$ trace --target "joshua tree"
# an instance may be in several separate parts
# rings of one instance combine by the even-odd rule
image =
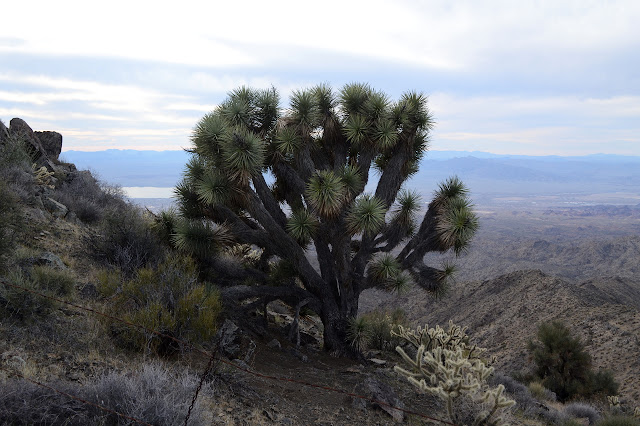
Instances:
[[[357,315],[359,294],[371,286],[395,291],[413,282],[430,291],[439,291],[453,267],[438,269],[424,264],[423,259],[427,252],[463,251],[478,226],[463,184],[453,177],[441,184],[428,206],[420,227],[415,222],[420,206],[418,194],[401,189],[403,183],[416,172],[427,147],[433,119],[427,107],[427,98],[421,94],[406,93],[396,102],[365,84],[348,84],[337,94],[325,85],[293,92],[288,110],[280,110],[277,90],[255,90],[243,87],[230,92],[226,100],[197,123],[192,136],[192,157],[187,166],[184,179],[176,189],[181,216],[174,230],[173,240],[176,245],[214,263],[217,259],[209,255],[211,248],[230,241],[260,248],[260,259],[238,271],[219,261],[216,266],[240,278],[252,277],[253,285],[233,285],[222,289],[225,300],[260,299],[265,303],[279,298],[299,309],[303,306],[317,313],[324,323],[324,344],[326,350],[342,352],[349,349],[345,343],[349,320]],[[290,270],[293,278],[276,283],[266,275],[269,269]],[[369,181],[372,167],[379,173],[377,183]],[[368,183],[372,184],[372,193],[364,193]],[[402,251],[391,252],[405,241]],[[317,259],[318,268],[313,266],[312,257]]]

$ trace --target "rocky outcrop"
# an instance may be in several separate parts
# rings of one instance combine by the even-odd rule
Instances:
[[[56,171],[56,163],[62,147],[62,135],[56,132],[34,132],[30,126],[23,120],[19,118],[13,118],[10,122],[10,126],[8,130],[8,136],[24,141],[28,147],[33,161],[39,167],[44,166],[50,171]],[[0,128],[0,135],[4,129]],[[44,143],[39,137],[40,136],[44,139]]]
[[[45,152],[50,159],[58,160],[62,147],[62,136],[60,133],[53,131],[35,131],[35,135],[40,141]]]
[[[0,144],[3,144],[5,140],[7,140],[9,136],[9,131],[8,129],[2,121],[0,121]]]

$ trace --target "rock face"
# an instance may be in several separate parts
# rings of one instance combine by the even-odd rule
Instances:
[[[2,121],[0,121],[0,144],[5,142],[4,141],[9,137],[9,131]]]
[[[10,122],[9,135],[23,140],[29,148],[32,159],[37,166],[44,166],[50,171],[55,171],[55,165],[52,160],[57,158],[57,156],[50,157],[47,151],[36,134],[26,122],[19,118],[13,118]],[[59,138],[54,135],[46,135],[47,142],[52,153],[56,152],[55,146],[59,141],[59,148],[61,151],[62,141],[62,136],[58,134]],[[55,132],[39,132],[42,133],[57,133]]]
[[[61,152],[62,146],[62,136],[60,133],[53,131],[35,131],[35,135],[39,140],[45,152],[49,158],[57,160]]]
[[[370,404],[381,409],[391,416],[395,422],[400,423],[404,422],[404,412],[395,408],[404,409],[405,405],[398,397],[390,386],[371,377],[367,377],[364,381],[356,387],[356,392],[380,402]],[[354,406],[362,409],[367,407],[367,403],[364,399],[353,398],[352,403]]]

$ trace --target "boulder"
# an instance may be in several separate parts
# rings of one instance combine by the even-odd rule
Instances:
[[[362,383],[356,386],[356,393],[379,402],[364,402],[367,401],[359,398],[353,398],[353,406],[359,408],[364,409],[369,405],[380,408],[392,417],[395,422],[401,423],[404,419],[404,412],[392,407],[396,407],[404,410],[405,406],[390,386],[371,377],[367,377]]]
[[[66,206],[49,197],[44,197],[42,200],[43,205],[54,217],[61,218],[65,218],[69,211]]]
[[[9,135],[9,131],[2,121],[0,121],[0,144],[2,144],[8,139]]]
[[[45,152],[49,158],[57,160],[61,152],[62,146],[62,136],[60,133],[53,131],[35,131],[35,135],[39,140]]]
[[[42,252],[38,257],[33,259],[33,264],[51,267],[57,269],[63,270],[67,269],[67,268],[63,261],[56,255],[50,252]]]
[[[226,319],[222,326],[218,331],[215,338],[217,343],[218,349],[223,355],[230,359],[239,359],[249,363],[255,352],[256,346],[255,342],[248,337],[245,332],[236,325],[233,321]]]
[[[55,166],[49,158],[43,146],[33,130],[31,128],[25,121],[19,118],[13,118],[10,122],[10,126],[9,131],[10,135],[24,141],[28,147],[33,161],[38,167],[45,166],[50,171],[55,171]]]

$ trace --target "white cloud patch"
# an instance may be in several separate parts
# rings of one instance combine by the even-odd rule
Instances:
[[[466,70],[496,59],[510,60],[514,63],[551,52],[587,51],[594,55],[613,46],[628,47],[640,40],[640,3],[635,0],[563,2],[552,0],[514,2],[505,0],[467,1],[451,2],[447,0],[431,1],[408,0],[392,2],[325,0],[319,8],[295,0],[234,2],[184,1],[178,6],[146,1],[115,0],[99,4],[80,1],[25,1],[13,3],[10,8],[12,16],[30,16],[30,26],[17,19],[5,20],[0,30],[0,37],[21,43],[0,43],[0,52],[27,52],[41,54],[115,57],[214,67],[257,67],[277,63],[296,63],[295,51],[315,50],[417,65],[430,68]],[[316,55],[306,55],[303,59],[316,66],[326,58]]]
[[[640,155],[640,123],[634,118],[640,115],[640,96],[623,96],[607,98],[582,98],[573,96],[541,97],[504,96],[468,97],[438,93],[429,97],[432,109],[438,123],[433,134],[433,148],[440,150],[475,150],[499,153],[512,153],[516,151],[523,154],[544,155],[590,154],[604,152],[632,155]]]

